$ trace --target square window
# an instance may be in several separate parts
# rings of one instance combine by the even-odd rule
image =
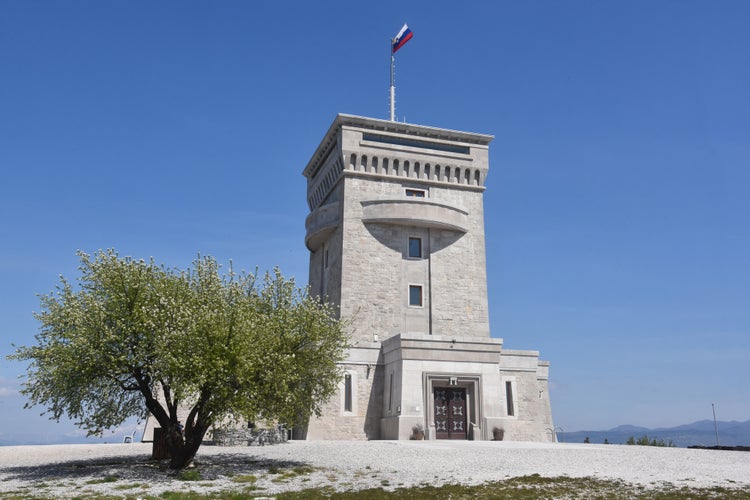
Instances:
[[[422,198],[426,197],[426,192],[425,190],[417,189],[407,189],[406,188],[405,193],[407,197],[417,197]]]
[[[422,307],[423,305],[422,286],[416,285],[409,285],[409,306]]]
[[[408,244],[408,258],[422,258],[422,239],[417,237],[409,237]]]

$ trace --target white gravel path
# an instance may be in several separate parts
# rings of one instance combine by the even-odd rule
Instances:
[[[202,479],[198,481],[182,481],[165,473],[165,463],[150,461],[151,444],[109,444],[0,447],[0,493],[24,492],[56,498],[97,493],[122,496],[157,495],[164,491],[192,491],[208,493],[226,489],[241,489],[249,484],[232,481],[232,477],[252,474],[258,478],[255,484],[263,494],[271,496],[279,492],[321,486],[332,486],[340,490],[452,483],[476,484],[532,474],[547,476],[591,477],[622,480],[628,483],[654,487],[665,485],[703,487],[750,488],[750,452],[720,451],[616,445],[546,443],[447,441],[296,441],[281,445],[261,447],[220,447],[205,445],[200,449],[196,460]],[[313,466],[316,471],[281,480],[278,473],[269,473],[269,467],[288,469],[296,466]],[[111,482],[98,482],[108,476],[117,477]]]

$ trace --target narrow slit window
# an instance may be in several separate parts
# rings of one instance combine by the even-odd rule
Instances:
[[[405,193],[407,197],[415,197],[422,198],[426,197],[426,192],[425,190],[417,189],[407,189],[406,188]]]
[[[346,374],[344,380],[344,411],[351,412],[352,410],[352,374]]]
[[[394,374],[390,372],[389,379],[389,389],[388,408],[388,412],[392,411],[393,394],[394,378]]]
[[[418,237],[409,237],[408,246],[408,257],[417,259],[422,258],[422,239]]]
[[[505,385],[506,393],[506,407],[508,416],[514,416],[514,406],[513,395],[512,382],[506,381]]]
[[[419,307],[423,307],[423,299],[422,286],[418,285],[409,285],[409,306]]]

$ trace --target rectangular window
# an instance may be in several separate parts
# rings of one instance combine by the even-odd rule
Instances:
[[[422,258],[422,239],[417,237],[409,237],[408,244],[408,258]]]
[[[422,307],[423,305],[423,301],[422,286],[418,285],[409,285],[409,306]]]
[[[405,193],[407,197],[417,197],[422,198],[426,197],[426,192],[425,190],[417,189],[405,189]]]
[[[512,382],[507,380],[505,384],[506,394],[506,398],[507,416],[514,416],[514,406],[513,395]]]
[[[324,254],[324,267],[327,268],[329,267],[329,250],[330,249],[326,248]]]
[[[344,411],[351,412],[352,410],[352,375],[346,373],[344,381],[344,393],[345,391],[344,400]]]

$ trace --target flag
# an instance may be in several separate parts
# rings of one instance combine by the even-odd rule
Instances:
[[[405,23],[395,38],[392,39],[392,54],[394,54],[414,36],[412,32]]]

